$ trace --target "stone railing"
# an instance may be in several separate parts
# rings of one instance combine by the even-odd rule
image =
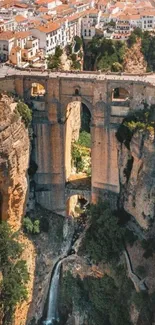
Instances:
[[[37,72],[44,73],[42,72],[53,73],[59,73],[63,74],[70,73],[82,75],[81,74],[99,75],[101,74],[107,76],[105,75],[126,76],[134,76],[141,77],[146,76],[153,75],[155,74],[152,70],[152,72],[148,72],[139,74],[134,73],[118,72],[102,72],[101,70],[93,71],[88,71],[70,70],[71,71],[55,70],[46,69],[36,68],[28,68],[30,67],[25,68],[16,66],[13,66],[13,65],[9,63],[5,63],[5,65],[13,69],[23,71]]]

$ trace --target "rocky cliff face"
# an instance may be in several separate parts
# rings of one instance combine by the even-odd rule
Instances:
[[[121,195],[121,203],[126,211],[133,216],[138,223],[142,228],[147,229],[153,220],[154,216],[155,202],[155,174],[154,170],[155,154],[155,149],[154,136],[150,136],[150,135],[143,132],[136,132],[133,136],[131,140],[129,149],[123,144],[119,144],[119,167],[120,173]]]
[[[30,145],[28,131],[15,110],[16,105],[11,98],[3,94],[0,99],[0,219],[8,221],[15,231],[21,229],[21,222],[25,209],[28,188],[27,175],[27,171],[29,164],[29,159]],[[27,313],[31,299],[33,289],[33,285],[35,265],[35,251],[33,243],[21,232],[20,232],[18,240],[24,245],[24,250],[22,255],[22,259],[26,260],[29,273],[30,279],[27,285],[28,293],[28,300],[22,303],[22,305],[18,305],[15,314],[14,325],[25,324]]]
[[[6,96],[2,96],[0,100],[0,212],[2,220],[7,220],[15,229],[19,229],[21,222],[21,218],[23,214],[24,210],[27,191],[27,171],[29,160],[29,141],[28,132],[21,120],[14,110],[16,105],[11,99]]]
[[[146,72],[147,64],[141,51],[141,41],[139,38],[136,43],[131,48],[127,49],[126,53],[125,54],[123,65],[123,70],[128,73],[144,73]]]

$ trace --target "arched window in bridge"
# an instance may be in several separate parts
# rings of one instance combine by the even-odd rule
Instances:
[[[35,100],[37,98],[39,99],[40,97],[40,99],[44,97],[45,95],[45,89],[43,85],[38,83],[32,83],[31,91],[31,95],[34,99],[35,96]]]
[[[77,87],[75,90],[75,95],[78,96],[79,94],[79,89]]]
[[[129,92],[124,88],[121,87],[113,89],[112,96],[112,101],[124,101],[129,100]]]

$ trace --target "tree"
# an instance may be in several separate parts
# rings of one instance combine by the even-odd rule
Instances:
[[[33,234],[39,234],[40,232],[40,222],[39,220],[35,220],[33,223],[32,220],[28,217],[24,217],[23,222],[23,226],[26,233]]]
[[[60,46],[57,46],[55,50],[55,57],[60,58],[63,53],[63,51]]]
[[[48,55],[47,60],[48,69],[58,69],[60,67],[61,63],[61,56],[63,52],[63,51],[60,46],[57,46],[55,50],[55,54],[53,55],[49,54],[51,55]]]
[[[24,123],[27,128],[30,124],[32,120],[32,113],[29,107],[24,103],[20,101],[17,104],[16,108],[16,112],[21,116],[22,120]]]
[[[82,45],[82,40],[79,36],[75,36],[74,39],[75,43],[75,47],[74,48],[75,52],[78,52],[80,49]]]
[[[20,257],[21,254],[23,249],[21,244],[18,243],[16,239],[17,238],[17,234],[12,232],[10,227],[9,226],[6,222],[2,222],[0,225],[0,267],[2,270],[2,272],[5,268],[10,262],[10,260],[14,260],[13,261]]]
[[[88,255],[93,261],[97,262],[101,261],[108,262],[117,261],[119,258],[119,256],[123,249],[123,238],[124,230],[118,224],[118,220],[112,212],[109,202],[100,202],[96,205],[92,205],[90,210],[91,216],[91,225],[87,232],[83,243],[84,249]]]
[[[12,323],[13,314],[15,309],[16,305],[22,301],[27,298],[27,290],[25,285],[29,279],[29,275],[27,269],[26,261],[20,259],[23,248],[21,244],[16,240],[18,239],[17,234],[12,232],[10,226],[5,222],[0,223],[0,268],[2,272],[3,278],[0,284],[0,314],[3,315],[3,320],[2,318],[3,325],[7,325]]]
[[[112,64],[111,71],[115,72],[119,72],[123,71],[123,67],[119,62],[115,62]]]
[[[141,38],[143,34],[142,29],[138,27],[136,28],[135,28],[133,32],[137,37]]]
[[[136,42],[136,34],[135,36],[134,32],[132,32],[128,39],[128,46],[131,48]]]

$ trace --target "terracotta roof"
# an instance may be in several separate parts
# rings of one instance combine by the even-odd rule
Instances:
[[[72,21],[76,20],[85,15],[85,10],[84,12],[78,13],[69,17],[68,18],[69,23],[71,21]]]
[[[38,7],[40,8],[36,10],[39,12],[48,12],[48,8],[46,8],[42,6],[40,7]]]
[[[16,39],[19,38],[23,39],[31,35],[30,31],[19,31],[21,32],[16,32],[15,31],[14,36]]]
[[[55,1],[51,0],[36,0],[35,3],[35,4],[40,5],[46,4],[45,5],[48,3],[53,3],[54,2],[55,4]]]
[[[14,5],[15,7],[24,8],[26,9],[27,7],[28,9],[28,5],[24,3],[19,2],[21,3],[17,2],[15,2]]]
[[[14,38],[14,33],[11,31],[6,31],[1,33],[0,34],[0,40],[9,40]]]
[[[49,23],[48,23],[44,25],[37,26],[36,29],[40,31],[41,32],[45,33],[49,33],[56,30],[60,28],[60,24],[56,22],[51,22]]]
[[[28,20],[28,19],[21,15],[16,15],[15,18],[14,18],[17,23],[20,23]]]
[[[51,15],[45,14],[41,16],[43,20],[44,19],[48,21],[52,21],[53,15]]]

